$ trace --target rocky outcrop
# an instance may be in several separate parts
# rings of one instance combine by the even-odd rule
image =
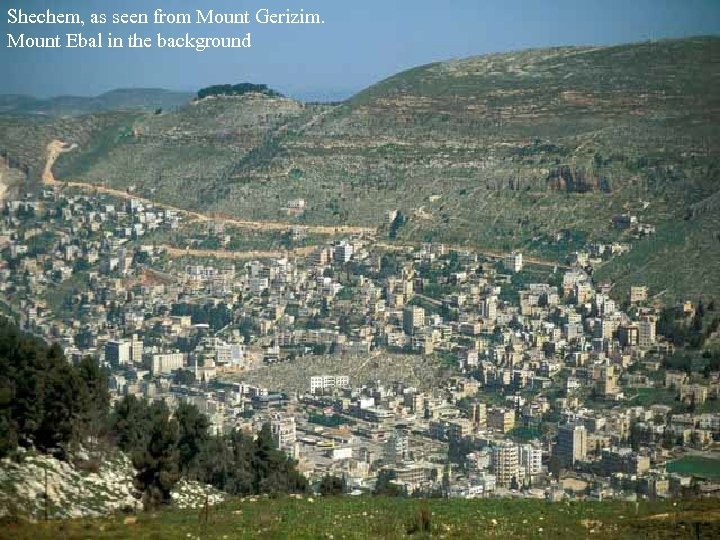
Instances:
[[[194,481],[180,480],[174,488],[171,494],[173,505],[180,509],[199,509],[204,507],[207,501],[208,506],[213,506],[222,502],[226,499],[227,495],[211,486]]]
[[[129,457],[118,452],[104,458],[95,472],[82,470],[69,463],[44,454],[23,454],[18,462],[7,459],[0,461],[0,515],[12,514],[22,517],[38,519],[45,516],[45,493],[47,488],[47,509],[49,518],[71,518],[104,515],[121,510],[140,508],[140,501],[136,499],[133,484],[135,472]]]
[[[47,492],[47,514],[50,519],[65,518],[93,517],[106,515],[120,511],[137,511],[143,508],[134,484],[136,472],[129,457],[123,453],[115,451],[107,454],[99,460],[96,455],[91,458],[82,451],[76,457],[77,466],[44,454],[29,453],[20,455],[19,460],[3,459],[0,463],[0,517],[9,516],[24,519],[43,519],[46,511],[45,496]],[[208,485],[181,480],[171,492],[172,504],[181,509],[203,508],[206,503],[210,506],[223,502],[227,495]],[[99,466],[92,466],[97,459]]]
[[[600,191],[609,192],[609,187],[606,182],[595,172],[580,168],[572,168],[568,166],[562,166],[550,171],[547,178],[547,182],[552,190],[576,193],[584,193]]]

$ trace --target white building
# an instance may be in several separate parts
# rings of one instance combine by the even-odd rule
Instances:
[[[516,273],[522,271],[523,267],[523,257],[522,253],[516,251],[508,255],[503,258],[503,265],[506,270],[510,272]]]
[[[511,484],[513,479],[517,481],[520,475],[518,448],[516,444],[510,441],[500,441],[493,445],[491,451],[491,466],[498,485],[507,487]]]
[[[343,241],[335,247],[333,255],[335,261],[343,263],[349,262],[353,254],[354,250],[352,244]]]
[[[638,324],[638,338],[639,346],[643,348],[649,348],[653,346],[656,341],[656,316],[646,315],[648,316],[642,316]]]
[[[272,417],[270,425],[273,438],[278,448],[279,449],[293,456],[295,455],[296,435],[296,423],[293,417],[276,414]]]
[[[541,449],[535,447],[530,444],[522,444],[518,446],[520,467],[521,472],[524,477],[531,477],[540,474],[542,470],[542,453]]]
[[[310,392],[315,393],[318,391],[325,391],[337,388],[349,387],[349,376],[343,375],[319,375],[310,377]]]
[[[130,363],[132,357],[131,352],[131,343],[126,340],[111,340],[106,343],[105,348],[105,361],[112,365],[117,366],[126,365]]]
[[[170,353],[153,354],[151,360],[151,371],[153,375],[164,373],[170,373],[185,366],[185,361],[186,355],[183,353],[176,352]]]
[[[244,362],[245,350],[245,346],[237,343],[230,344],[222,342],[215,345],[215,361],[217,366],[242,366]]]

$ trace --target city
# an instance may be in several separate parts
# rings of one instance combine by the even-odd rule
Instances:
[[[114,3],[36,0],[34,7],[6,7],[0,78],[0,540],[108,539],[459,539],[720,539],[720,2],[631,2],[474,0],[346,3],[323,0],[292,8],[212,0],[187,11],[162,0]]]
[[[669,311],[658,308],[641,283],[631,287],[629,297],[619,302],[610,297],[611,284],[592,282],[592,265],[632,245],[592,246],[571,256],[567,266],[527,262],[520,251],[493,257],[437,244],[387,247],[368,235],[351,236],[280,256],[248,260],[187,256],[156,241],[164,234],[192,226],[190,216],[146,202],[56,186],[4,203],[0,240],[3,246],[2,289],[5,310],[26,330],[61,344],[67,358],[76,362],[88,355],[110,370],[109,386],[113,401],[126,395],[169,404],[192,403],[209,418],[211,431],[220,434],[236,430],[253,433],[269,422],[276,445],[298,463],[298,469],[314,483],[329,475],[343,478],[350,493],[368,493],[391,487],[409,495],[442,495],[467,498],[498,496],[629,500],[717,494],[720,484],[673,471],[673,463],[715,455],[710,449],[720,433],[720,372],[716,365],[697,372],[667,365],[676,345],[657,330]],[[689,300],[670,309],[672,324],[692,326],[700,336],[715,337],[719,320],[714,304]],[[222,224],[209,221],[194,242],[231,242]],[[612,224],[646,232],[652,228],[622,215]],[[396,210],[385,217],[390,225],[398,219]],[[293,228],[290,238],[304,234]]]

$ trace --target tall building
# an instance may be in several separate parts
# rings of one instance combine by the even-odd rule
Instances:
[[[480,316],[485,319],[495,320],[497,316],[497,297],[493,296],[489,296],[491,297],[484,298],[480,301],[479,310]]]
[[[638,326],[638,343],[640,347],[647,348],[652,347],[656,340],[656,317],[651,315],[646,315],[641,317]]]
[[[639,337],[639,330],[638,325],[634,323],[632,323],[625,325],[621,326],[618,331],[618,338],[621,345],[625,347],[632,347],[638,345]]]
[[[523,258],[522,253],[518,252],[513,252],[503,258],[503,265],[506,270],[510,272],[516,273],[522,271],[523,267]]]
[[[587,453],[587,432],[585,426],[581,425],[568,424],[560,428],[557,438],[557,444],[555,448],[556,455],[559,459],[562,465],[566,467],[573,467],[576,462],[585,460]]]
[[[598,382],[598,390],[602,396],[607,397],[615,396],[619,392],[618,381],[618,377],[614,365],[609,365],[601,368],[600,378]]]
[[[141,364],[143,355],[144,347],[143,341],[138,339],[137,335],[133,335],[130,344],[130,359],[133,364]]]
[[[595,337],[603,339],[612,339],[614,331],[615,326],[613,320],[608,318],[603,318],[596,321],[596,324],[594,330]]]
[[[274,414],[270,423],[271,432],[278,449],[283,451],[293,456],[295,455],[296,431],[296,426],[295,419],[291,416],[286,416],[279,414]]]
[[[164,373],[166,374],[175,371],[184,367],[186,362],[186,353],[178,352],[153,354],[151,360],[151,371],[153,375]]]
[[[334,260],[341,263],[345,263],[349,262],[352,257],[353,253],[353,245],[343,241],[336,246],[334,250],[333,255]]]
[[[129,364],[131,360],[131,342],[124,340],[111,340],[106,343],[105,348],[105,361],[114,366],[119,366]]]
[[[476,428],[485,428],[487,425],[487,409],[486,404],[475,401],[470,404],[468,417]]]
[[[487,425],[488,427],[499,431],[503,433],[506,433],[512,430],[515,426],[515,411],[510,409],[494,408],[487,412]]]
[[[542,470],[542,453],[541,449],[535,447],[530,444],[522,444],[518,446],[519,464],[521,475],[527,478],[540,474]]]
[[[514,443],[510,441],[500,441],[493,445],[491,451],[491,465],[499,486],[509,486],[513,479],[518,480],[520,474],[519,463],[518,446]]]
[[[417,329],[425,325],[425,312],[422,307],[414,306],[406,306],[403,311],[403,328],[405,333],[409,335],[413,335]]]
[[[408,437],[405,433],[396,430],[388,436],[384,449],[384,459],[387,464],[396,464],[403,461],[407,458],[408,446]]]

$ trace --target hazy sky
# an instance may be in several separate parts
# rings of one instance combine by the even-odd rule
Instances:
[[[250,81],[266,83],[289,95],[306,98],[342,98],[402,69],[435,61],[493,52],[543,46],[575,44],[611,44],[694,35],[720,35],[720,0],[284,0],[2,0],[1,26],[3,42],[0,52],[0,93],[28,93],[40,96],[65,94],[94,95],[110,89],[124,87],[160,87],[190,91],[209,84]],[[195,13],[195,9],[253,13],[264,6],[277,12],[306,10],[320,13],[326,24],[319,26],[224,26],[192,25],[160,28],[152,25],[136,28],[114,26],[74,28],[59,26],[8,25],[7,9],[21,8],[27,11],[81,12],[89,19],[89,13],[152,12],[157,6],[168,12]],[[124,49],[9,49],[7,34],[52,35],[79,31],[89,36],[101,31],[122,35],[135,31],[154,37],[159,30],[168,35],[230,36],[252,32],[252,49],[208,50],[202,53],[189,50],[167,49],[134,50]]]

